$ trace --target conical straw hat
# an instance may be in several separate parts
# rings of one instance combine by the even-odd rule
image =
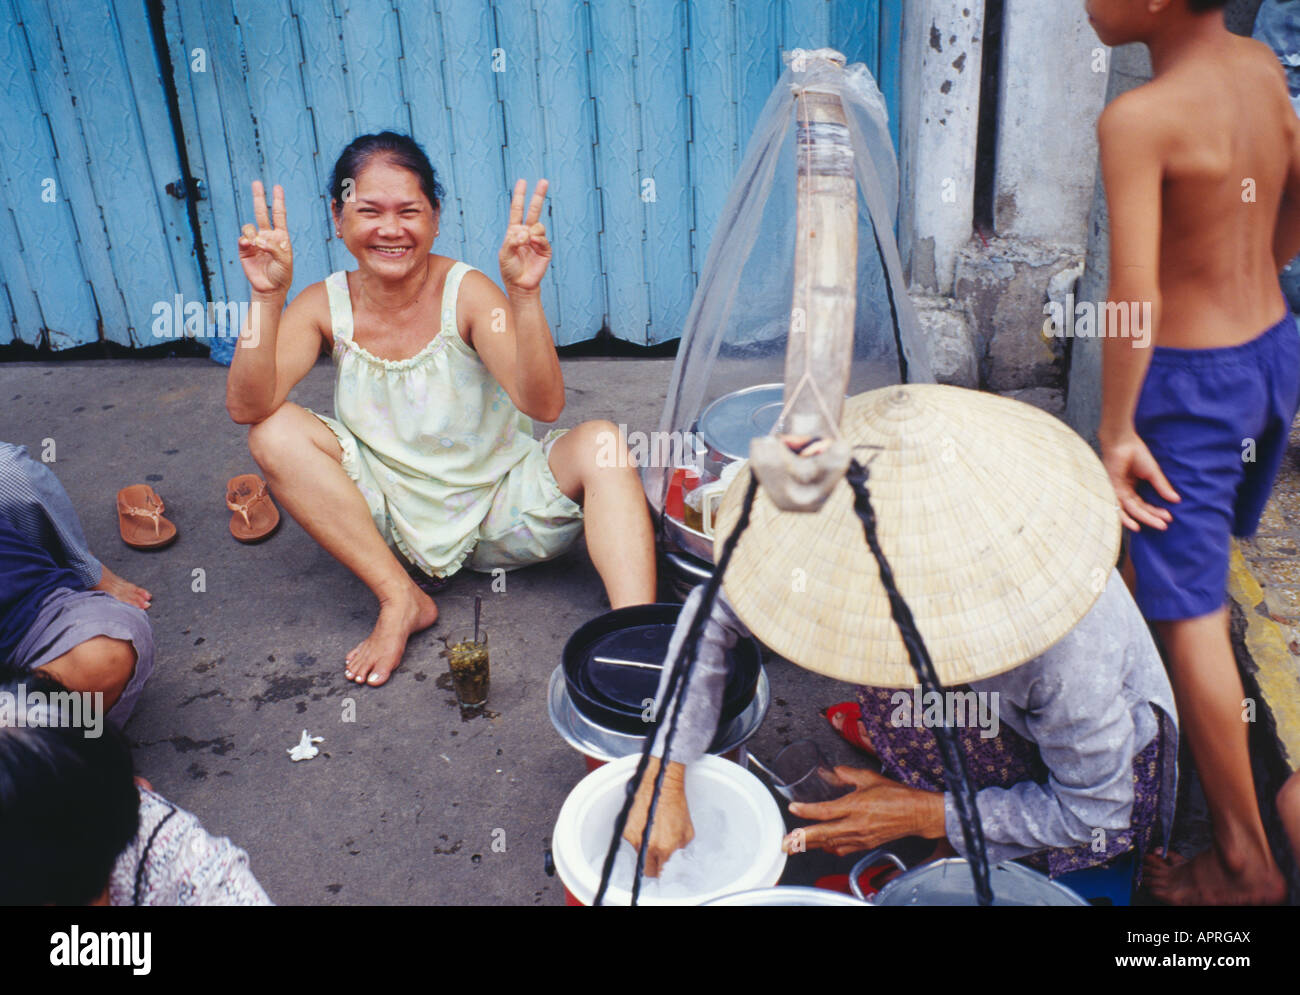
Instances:
[[[945,687],[1012,670],[1057,642],[1087,613],[1104,588],[1119,553],[1120,527],[1115,495],[1100,461],[1083,440],[1059,420],[1022,402],[946,385],[903,385],[871,391],[846,401],[840,428],[865,466],[880,543]],[[848,682],[886,687],[911,687],[916,683],[847,482],[842,480],[819,513],[780,512],[759,488],[749,526],[739,541],[722,583],[740,618],[764,644],[801,667]],[[737,522],[750,475],[746,468],[728,487],[717,516],[715,557]]]

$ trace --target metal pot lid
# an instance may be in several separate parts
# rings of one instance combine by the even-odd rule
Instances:
[[[664,660],[682,610],[679,604],[663,603],[632,606],[610,611],[581,625],[565,644],[562,658],[570,701],[591,723],[637,737],[644,733],[647,702],[652,702],[658,691]],[[761,650],[755,641],[744,638],[726,651],[729,670],[723,694],[722,722],[731,722],[750,705],[761,666]]]
[[[626,734],[602,726],[589,719],[576,709],[568,694],[563,664],[556,667],[551,676],[548,689],[548,713],[554,728],[571,747],[585,755],[605,762],[640,752],[645,737]],[[766,715],[771,699],[769,682],[764,669],[760,668],[753,698],[744,711],[720,730],[710,746],[709,753],[725,754],[744,744],[758,729]]]
[[[587,686],[593,694],[615,707],[634,707],[639,711],[645,698],[654,698],[661,678],[665,649],[662,624],[646,624],[618,630],[595,639],[587,649],[584,672]]]
[[[782,409],[784,388],[782,384],[766,384],[743,389],[725,395],[715,400],[705,408],[698,421],[698,434],[711,449],[731,460],[742,460],[748,458],[750,440],[768,434],[776,423]]]
[[[971,871],[967,860],[963,858],[946,858],[913,868],[887,883],[871,901],[876,905],[903,906],[977,905]],[[1089,905],[1086,901],[1069,889],[1043,875],[1020,864],[1009,862],[990,867],[990,880],[996,906],[1056,906]]]

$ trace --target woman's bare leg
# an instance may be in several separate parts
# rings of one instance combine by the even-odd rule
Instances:
[[[383,684],[400,663],[409,635],[435,623],[438,612],[433,600],[415,585],[376,529],[363,496],[341,466],[342,452],[334,433],[314,415],[295,404],[285,403],[272,416],[250,428],[249,447],[277,501],[322,547],[356,575],[379,599],[380,614],[370,636],[347,654],[345,672],[349,679],[374,686]]]
[[[584,526],[589,554],[604,584],[612,608],[654,602],[656,585],[653,532],[646,500],[637,469],[631,463],[617,426],[607,421],[584,422],[555,441],[549,453],[549,465],[562,491],[584,507]],[[607,458],[612,451],[619,457],[613,460]]]

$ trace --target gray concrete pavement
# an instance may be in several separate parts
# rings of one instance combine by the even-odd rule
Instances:
[[[433,629],[412,639],[404,665],[383,689],[359,687],[343,679],[343,655],[369,632],[376,609],[370,593],[286,516],[280,532],[262,546],[242,546],[230,536],[223,486],[236,473],[255,471],[243,430],[224,413],[224,370],[206,360],[175,360],[0,364],[1,437],[41,452],[44,439],[54,440],[55,470],[77,506],[93,548],[114,570],[152,590],[158,666],[127,729],[139,769],[164,796],[199,815],[211,832],[229,836],[249,852],[253,869],[275,901],[288,904],[563,903],[561,884],[543,872],[543,854],[564,796],[584,774],[583,761],[555,734],[546,715],[545,684],[574,628],[605,609],[600,581],[581,547],[553,562],[508,575],[505,593],[493,593],[489,576],[465,573],[438,599],[442,617]],[[603,417],[645,431],[658,426],[671,360],[566,360],[568,403],[559,426]],[[795,738],[812,734],[841,763],[854,757],[817,715],[817,709],[848,696],[848,687],[772,660],[773,708],[752,745],[764,757]],[[439,635],[470,620],[475,594],[481,594],[492,646],[492,716],[463,722],[445,680]],[[180,537],[170,549],[148,554],[127,548],[118,537],[113,499],[120,486],[149,481],[163,498]],[[332,372],[323,360],[296,391],[293,401],[330,412]],[[789,865],[786,881],[800,882],[845,863],[807,854]],[[292,764],[286,752],[304,729],[324,737],[320,757]],[[355,705],[355,722],[343,721],[349,700]],[[505,853],[493,851],[493,838],[505,840]]]

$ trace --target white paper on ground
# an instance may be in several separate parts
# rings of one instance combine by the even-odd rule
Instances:
[[[317,756],[319,752],[318,748],[312,744],[323,742],[323,737],[312,737],[304,728],[299,742],[293,747],[287,750],[293,762],[309,760]]]

